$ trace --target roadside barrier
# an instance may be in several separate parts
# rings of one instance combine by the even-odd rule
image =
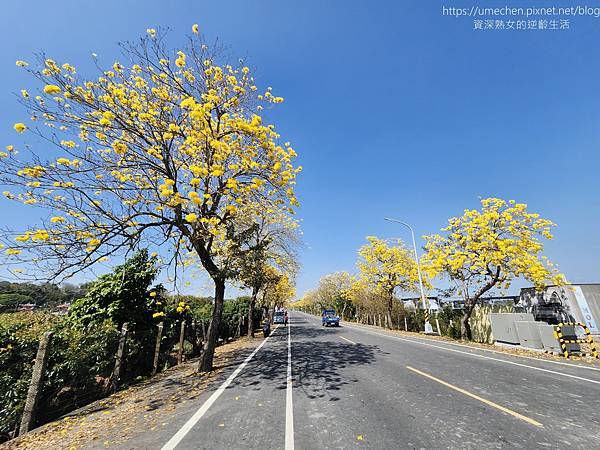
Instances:
[[[570,322],[565,323],[560,323],[555,326],[554,336],[556,337],[561,347],[562,353],[565,358],[569,358],[575,352],[577,352],[577,356],[599,358],[598,350],[588,327],[584,323]],[[572,345],[576,344],[587,344],[591,347],[589,353],[582,352],[577,350],[573,350]],[[578,338],[574,330],[577,326],[584,330],[585,336],[584,338]],[[573,332],[568,334],[562,330],[567,327],[572,328]]]

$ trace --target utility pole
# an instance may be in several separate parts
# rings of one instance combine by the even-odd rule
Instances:
[[[416,263],[421,296],[423,307],[425,311],[425,333],[433,333],[433,329],[429,321],[429,311],[427,298],[425,294],[423,284],[421,272],[420,267],[420,261],[418,255],[415,237],[413,229],[408,223],[395,219],[389,218],[385,218],[384,220],[401,224],[405,226],[410,230],[412,239],[414,254]]]

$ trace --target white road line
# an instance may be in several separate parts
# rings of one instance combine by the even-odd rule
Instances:
[[[550,359],[542,359],[531,356],[514,354],[486,348],[475,347],[455,342],[450,342],[444,341],[443,344],[455,346],[470,349],[476,351],[480,351],[493,353],[507,356],[532,360],[538,362],[560,365],[580,369],[596,371],[600,371],[600,368],[565,362],[549,360]],[[370,330],[366,327],[364,325],[352,324],[351,325],[346,323],[345,325],[353,328],[365,330]],[[418,341],[424,341],[431,342],[431,339],[416,337],[406,338],[408,339]]]
[[[354,345],[356,345],[356,342],[353,341],[342,336],[338,336],[342,339]]]
[[[173,450],[182,440],[215,402],[232,382],[246,366],[269,339],[270,336],[263,340],[260,344],[235,370],[221,385],[204,403],[170,440],[162,447],[162,450]],[[274,327],[273,332],[278,328]]]
[[[285,440],[285,450],[294,450],[294,431],[293,408],[293,390],[292,367],[291,342],[291,321],[288,325],[288,348],[287,371],[286,404],[286,417]]]
[[[440,349],[448,351],[489,360],[497,361],[503,363],[527,368],[543,372],[550,373],[566,377],[588,382],[596,384],[600,384],[600,381],[577,376],[570,374],[537,367],[515,362],[469,352],[467,352],[442,346],[435,345],[425,342],[417,340],[404,338],[375,332],[358,327],[351,327],[360,330],[366,333],[398,340]]]
[[[600,384],[600,381],[565,373],[542,368],[519,363],[502,359],[482,355],[475,353],[462,351],[438,345],[432,344],[423,340],[411,339],[375,332],[360,326],[346,324],[344,325],[366,333],[412,343],[440,349],[448,351],[500,362],[527,368],[553,374],[588,382],[595,384]],[[588,367],[573,364],[561,363],[570,367],[587,369]],[[535,361],[546,362],[552,362],[554,361],[538,360]],[[470,348],[470,347],[459,344],[454,344]],[[497,351],[489,350],[493,352],[502,353]],[[507,355],[510,356],[521,356],[519,355]],[[479,350],[477,347],[473,349]]]
[[[474,351],[480,351],[493,353],[511,357],[527,359],[542,363],[545,363],[561,365],[578,369],[582,369],[596,371],[600,371],[600,368],[593,367],[580,364],[549,360],[550,359],[542,359],[531,356],[508,353],[496,350],[471,346],[454,342],[443,341],[444,344],[470,349]],[[359,325],[355,323],[344,322],[344,326],[369,332],[371,329],[364,325]],[[430,342],[432,341],[429,339],[418,337],[405,338],[406,341],[419,342],[423,341]],[[319,326],[319,321],[315,323]],[[391,335],[387,336],[396,337]],[[381,333],[376,333],[382,335]]]

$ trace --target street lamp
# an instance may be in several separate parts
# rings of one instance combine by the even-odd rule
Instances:
[[[433,329],[429,321],[428,306],[427,308],[426,298],[424,290],[421,272],[420,267],[420,263],[418,255],[414,232],[413,228],[406,222],[395,219],[389,218],[385,218],[384,220],[401,224],[405,226],[409,229],[411,233],[414,253],[415,259],[417,265],[417,269],[422,302],[425,313],[425,333],[432,333]]]

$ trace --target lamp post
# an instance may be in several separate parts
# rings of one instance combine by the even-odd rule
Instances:
[[[427,304],[426,296],[424,290],[421,272],[420,267],[420,263],[418,255],[414,232],[413,228],[406,222],[395,219],[389,218],[385,218],[384,220],[401,224],[405,226],[410,230],[412,239],[414,254],[417,267],[418,276],[422,302],[425,313],[425,333],[432,333],[433,329],[429,321],[429,310]]]

